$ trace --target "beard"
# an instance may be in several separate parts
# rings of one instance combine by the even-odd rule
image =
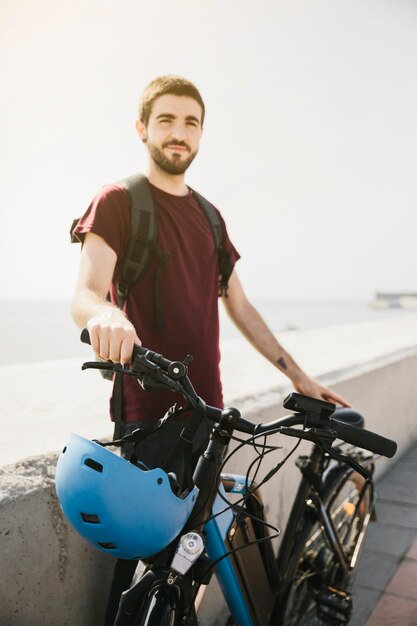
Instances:
[[[190,152],[187,158],[183,160],[180,155],[173,154],[171,158],[167,157],[158,147],[153,144],[148,143],[147,145],[152,159],[161,170],[171,175],[180,175],[184,174],[196,156],[197,152]]]

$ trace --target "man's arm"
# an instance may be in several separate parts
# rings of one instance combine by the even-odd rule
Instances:
[[[228,297],[223,297],[222,299],[229,316],[249,342],[267,359],[290,379],[298,392],[305,395],[322,399],[349,407],[351,406],[345,399],[308,376],[297,364],[279,343],[258,312],[248,300],[235,270],[234,270],[229,280]]]
[[[124,364],[130,363],[133,345],[141,343],[133,326],[121,310],[106,300],[117,259],[116,253],[101,237],[92,233],[86,233],[82,249],[78,281],[72,304],[72,313],[74,320],[80,328],[88,328],[92,347],[97,355],[104,360],[110,360]]]

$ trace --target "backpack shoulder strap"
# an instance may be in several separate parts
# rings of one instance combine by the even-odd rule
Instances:
[[[117,305],[122,308],[127,298],[131,285],[137,281],[146,269],[151,249],[150,246],[155,243],[157,236],[157,225],[154,204],[149,184],[146,177],[141,174],[137,174],[129,177],[119,182],[119,186],[129,191],[131,206],[131,230],[126,252],[119,274],[117,282]],[[121,374],[115,374],[113,391],[114,411],[114,439],[119,439],[123,434],[123,378]]]
[[[203,210],[211,228],[216,247],[218,249],[222,246],[223,232],[221,221],[218,213],[213,204],[212,204],[205,198],[194,190],[192,190],[193,194],[195,197],[198,203]]]
[[[117,288],[118,298],[118,306],[122,308],[127,297],[131,285],[138,280],[146,268],[152,247],[157,237],[157,223],[155,213],[155,209],[150,187],[147,178],[141,174],[136,174],[117,183],[129,192],[131,200],[131,232],[125,256],[120,270]]]
[[[70,229],[70,239],[71,243],[80,243],[80,240],[74,234],[75,227],[77,226],[81,218],[80,217],[73,219]]]
[[[219,295],[227,297],[228,281],[233,270],[233,264],[229,253],[224,249],[223,242],[223,229],[221,220],[215,207],[205,198],[194,190],[192,190],[195,197],[198,203],[203,210],[211,228],[215,244],[217,249],[217,253],[219,261],[220,280],[219,287]]]

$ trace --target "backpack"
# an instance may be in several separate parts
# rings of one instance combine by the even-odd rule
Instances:
[[[157,243],[157,236],[158,228],[156,211],[149,183],[146,177],[141,174],[136,174],[121,181],[117,184],[128,191],[131,199],[131,232],[126,251],[117,280],[117,304],[119,308],[123,308],[131,286],[140,279],[147,269],[151,253],[156,254],[159,260],[154,292],[155,298],[156,322],[157,327],[160,331],[165,329],[162,303],[161,286],[162,273],[168,259]],[[193,194],[204,213],[210,226],[217,253],[219,265],[219,295],[227,297],[228,281],[234,266],[228,253],[222,246],[223,232],[221,220],[214,206],[200,194],[192,190]],[[71,243],[79,243],[78,239],[73,235],[73,230],[80,220],[78,218],[73,221],[71,228]]]

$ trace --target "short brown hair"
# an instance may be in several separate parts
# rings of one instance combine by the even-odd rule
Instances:
[[[203,125],[205,114],[205,108],[203,100],[198,90],[193,83],[177,75],[166,75],[154,79],[144,90],[139,106],[139,120],[147,126],[152,110],[153,104],[158,97],[169,94],[181,96],[187,96],[192,98],[202,107],[202,114],[201,125]]]

